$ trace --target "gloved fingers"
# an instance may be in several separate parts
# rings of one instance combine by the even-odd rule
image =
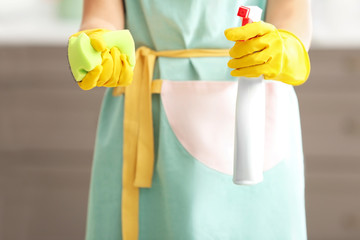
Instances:
[[[88,35],[88,37],[90,33],[91,34],[93,32],[97,32],[104,31],[104,29],[97,28],[99,29],[88,29],[80,31],[71,35],[70,38],[72,37],[76,37],[80,35],[82,33],[84,33]]]
[[[118,86],[126,86],[130,85],[133,79],[133,70],[129,63],[129,60],[127,55],[125,54],[121,54],[121,57],[120,57],[122,65],[122,68],[118,84]]]
[[[90,42],[93,47],[96,51],[101,52],[105,50],[106,48],[106,44],[102,36],[103,33],[97,32],[96,32],[89,35],[90,39]]]
[[[118,81],[120,76],[121,67],[120,54],[121,54],[119,49],[116,47],[114,47],[110,49],[110,53],[112,57],[113,63],[113,68],[112,75],[109,80],[103,85],[106,87],[116,87]]]
[[[257,22],[251,23],[241,27],[230,28],[225,30],[225,35],[228,40],[233,41],[239,41],[243,40],[245,41],[252,38],[259,36],[261,36],[276,30],[275,26],[271,24],[263,22],[264,21],[261,21]]]
[[[258,37],[253,38],[246,41],[237,41],[234,45],[230,50],[229,53],[232,58],[240,58],[242,57],[263,49],[269,47],[270,44],[273,40],[273,34],[265,34],[265,35]]]
[[[91,44],[95,50],[101,52],[105,50],[106,48],[106,44],[102,36],[105,32],[109,32],[111,30],[105,29],[92,29],[84,32],[89,36]]]
[[[270,48],[265,48],[261,50],[250,54],[240,58],[236,58],[232,59],[228,62],[228,66],[231,68],[246,68],[251,66],[263,64],[269,62],[272,58]]]
[[[249,78],[258,77],[262,75],[267,72],[268,72],[269,68],[269,63],[263,63],[263,64],[251,66],[249,67],[234,69],[236,70],[231,71],[231,75],[235,77],[247,77]],[[264,76],[265,78],[265,75]]]
[[[82,80],[83,81],[78,82],[79,87],[84,90],[89,90],[95,87],[96,87],[97,82],[101,73],[103,68],[102,67],[101,65],[97,65],[94,69],[88,72]]]
[[[104,32],[108,32],[111,30],[105,29],[86,29],[88,30],[83,30],[76,33],[70,36],[70,38],[79,36],[81,33],[85,33],[90,39],[91,44],[93,48],[97,51],[101,52],[105,50],[106,48],[106,44],[104,40],[103,39],[102,34],[106,33]]]
[[[119,86],[119,82],[121,81],[121,76],[123,69],[123,63],[121,59],[121,56],[122,54],[118,48],[116,49],[119,50],[118,65],[118,69],[119,75],[116,82],[115,87],[118,86]]]
[[[99,87],[102,87],[104,84],[105,83],[110,80],[111,77],[113,72],[113,65],[114,65],[112,56],[111,55],[109,50],[105,50],[107,51],[103,51],[101,55],[102,57],[102,64],[103,70],[101,74],[97,83],[98,88]]]

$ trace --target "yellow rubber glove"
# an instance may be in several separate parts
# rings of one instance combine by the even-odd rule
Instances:
[[[110,87],[125,86],[129,85],[132,81],[133,75],[133,66],[130,65],[128,56],[120,52],[119,48],[114,46],[109,49],[102,35],[105,33],[111,32],[110,30],[102,29],[93,29],[81,31],[72,35],[69,39],[73,37],[77,37],[84,32],[90,39],[91,46],[98,52],[101,52],[101,64],[96,66],[96,67],[86,73],[82,80],[77,83],[83,90],[89,90],[95,87]],[[75,49],[70,49],[70,44],[69,46],[69,50],[73,51]]]
[[[263,75],[265,79],[272,80],[276,80],[293,85],[299,85],[305,82],[308,78],[310,71],[310,63],[308,54],[302,42],[293,34],[284,30],[279,30],[271,24],[260,21],[248,24],[242,27],[230,28],[225,31],[225,35],[228,40],[236,42],[230,50],[230,55],[233,59],[228,62],[228,67],[236,69],[231,72],[231,76],[258,77]]]
[[[82,81],[78,82],[78,85],[84,90],[89,90],[95,87],[107,87],[128,86],[132,82],[133,76],[133,69],[130,65],[127,57],[125,54],[121,54],[118,48],[114,47],[108,51],[106,50],[102,52],[102,64],[97,66],[86,74]]]
[[[109,32],[111,31],[107,29],[88,29],[90,30],[86,30],[80,31],[70,36],[70,38],[79,36],[82,33],[84,33],[89,36],[91,44],[96,51],[101,52],[105,50],[106,48],[106,44],[102,36],[104,33]]]

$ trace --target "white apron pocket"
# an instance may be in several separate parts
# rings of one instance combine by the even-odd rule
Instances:
[[[235,114],[237,87],[237,82],[227,81],[175,81],[163,80],[161,92],[161,97],[163,106],[170,125],[178,140],[190,155],[207,166],[220,172],[229,175],[233,175],[234,146]],[[283,160],[287,148],[284,132],[287,131],[286,124],[286,111],[282,97],[286,92],[281,83],[273,82],[266,82],[266,110],[265,143],[264,171],[269,170]]]

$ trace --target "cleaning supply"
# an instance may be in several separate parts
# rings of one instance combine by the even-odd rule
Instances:
[[[273,80],[277,80],[295,86],[302,84],[307,80],[310,72],[310,63],[308,54],[302,42],[292,33],[285,30],[279,30],[271,24],[260,21],[241,27],[227,29],[225,32],[227,39],[236,42],[234,46],[230,51],[230,55],[233,59],[228,62],[228,66],[235,69],[231,73],[232,76],[258,77],[263,74],[264,79]]]
[[[91,30],[80,31],[69,38],[68,53],[68,58],[72,73],[81,88],[85,90],[89,90],[96,86],[101,87],[109,87],[126,86],[130,84],[132,80],[132,74],[135,64],[135,44],[130,32],[127,30],[111,31],[103,29],[95,29]]]
[[[239,77],[238,96],[237,103],[236,118],[235,154],[233,183],[244,185],[255,184],[261,182],[263,178],[264,130],[265,125],[264,118],[265,107],[264,94],[264,81],[261,79],[276,80],[295,86],[302,84],[307,80],[310,72],[310,63],[308,54],[302,42],[293,34],[284,30],[279,30],[271,24],[260,21],[251,23],[251,17],[252,7],[240,7],[239,14],[243,19],[243,23],[250,23],[240,27],[232,28],[225,30],[225,35],[228,40],[235,41],[235,45],[229,52],[232,59],[228,63],[229,68],[235,68],[230,75]]]
[[[239,185],[250,185],[258,183],[263,180],[263,167],[265,139],[265,84],[262,76],[257,78],[252,78],[240,77],[238,80],[238,90],[236,102],[235,129],[234,163],[233,182]],[[256,6],[252,6],[246,7],[242,6],[239,8],[238,15],[242,21],[242,26],[243,26],[254,21],[260,21],[262,12],[260,8]]]

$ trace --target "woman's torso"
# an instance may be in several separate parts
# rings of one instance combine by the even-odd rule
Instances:
[[[224,35],[224,30],[231,27],[240,26],[240,20],[237,16],[237,10],[240,5],[246,5],[251,6],[255,5],[265,9],[266,5],[266,0],[245,0],[241,1],[229,0],[147,0],[125,0],[126,18],[126,26],[131,32],[135,41],[136,47],[145,46],[158,51],[163,50],[204,48],[218,49],[217,48],[228,49],[232,47],[233,43],[227,40]],[[173,80],[235,80],[230,74],[231,70],[227,66],[228,57],[217,57],[215,58],[202,58],[180,59],[159,58],[154,73],[154,78],[159,78]]]

